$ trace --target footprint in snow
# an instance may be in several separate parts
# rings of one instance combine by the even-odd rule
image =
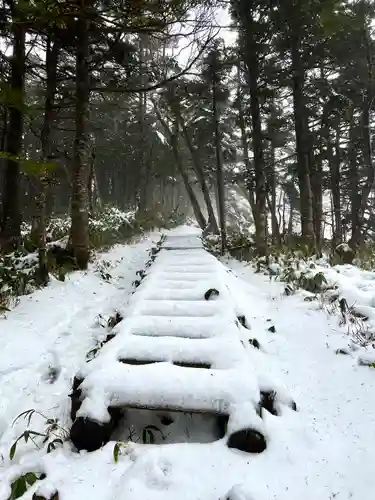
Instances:
[[[254,496],[251,494],[249,492],[243,485],[236,485],[231,488],[231,490],[220,500],[254,500]]]
[[[148,452],[146,453],[140,453],[136,458],[132,460],[133,463],[124,471],[119,479],[118,484],[114,491],[112,498],[115,499],[122,498],[119,492],[124,490],[124,485],[133,483],[134,481],[140,483],[150,489],[161,491],[168,489],[172,483],[171,479],[172,473],[172,463]]]
[[[167,460],[160,458],[150,457],[144,465],[143,471],[144,481],[148,488],[152,489],[161,490],[168,489],[171,483],[172,464]]]
[[[53,351],[48,353],[49,362],[47,366],[46,362],[42,364],[41,369],[42,373],[41,378],[46,383],[52,384],[56,381],[59,376],[61,372],[61,366],[59,362],[57,354]]]

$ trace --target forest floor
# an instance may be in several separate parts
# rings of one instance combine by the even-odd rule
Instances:
[[[56,489],[60,500],[220,500],[232,489],[230,500],[374,500],[375,430],[375,369],[359,365],[357,354],[337,355],[336,350],[348,346],[348,334],[345,326],[340,326],[337,318],[311,302],[304,301],[303,293],[285,297],[283,284],[253,271],[252,267],[231,259],[225,260],[227,285],[234,299],[249,321],[248,337],[257,339],[262,347],[258,350],[249,345],[249,355],[258,370],[288,390],[297,404],[297,413],[287,409],[280,417],[266,414],[268,446],[262,454],[251,455],[228,448],[223,440],[210,443],[180,443],[157,445],[129,444],[129,452],[115,461],[113,455],[114,441],[97,451],[76,453],[68,441],[48,454],[36,435],[35,442],[20,440],[12,460],[9,456],[12,444],[27,428],[43,434],[46,427],[44,417],[34,414],[29,424],[23,417],[12,423],[21,412],[33,409],[51,419],[57,419],[62,429],[71,427],[69,412],[72,380],[88,353],[105,334],[102,324],[115,310],[124,311],[138,269],[143,268],[150,247],[161,235],[155,232],[134,245],[118,246],[100,255],[87,272],[73,272],[64,283],[55,280],[47,288],[21,298],[20,304],[0,321],[0,500],[12,499],[10,485],[18,477],[27,472],[46,472],[47,478],[34,484],[22,498],[30,500],[39,483],[44,483],[41,493],[47,496]],[[358,282],[361,271],[351,267],[352,282]],[[367,281],[375,283],[375,273],[367,274]],[[55,434],[63,433],[59,427]]]

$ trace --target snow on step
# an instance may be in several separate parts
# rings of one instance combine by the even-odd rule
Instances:
[[[116,337],[112,342],[125,335],[152,336],[158,337],[163,336],[172,336],[196,339],[202,339],[230,335],[234,335],[238,334],[237,328],[232,321],[219,319],[215,317],[204,317],[200,318],[190,317],[177,318],[144,316],[130,318],[125,320],[124,324],[121,323],[115,327],[118,333]]]
[[[193,289],[197,287],[197,283],[193,281],[175,280],[171,280],[165,279],[162,283],[163,289]],[[146,277],[145,281],[141,285],[137,292],[138,293],[145,290],[145,284],[149,285],[149,277]],[[156,284],[154,279],[155,287],[151,290],[156,293],[160,289],[161,283],[159,279]],[[147,291],[150,292],[148,285],[147,287]]]
[[[203,280],[208,282],[213,276],[213,272],[191,273],[187,273],[183,272],[164,270],[166,271],[159,271],[157,276],[159,280],[164,281],[164,280],[169,281],[190,281],[199,282],[199,280]]]
[[[185,266],[194,266],[201,267],[210,266],[217,267],[217,260],[215,263],[215,259],[213,256],[209,256],[213,258],[207,258],[205,250],[198,255],[193,257],[189,255],[179,253],[174,251],[166,252],[162,251],[161,254],[155,262],[154,264],[154,268],[157,269],[161,266],[163,266],[167,263],[170,268]],[[168,258],[163,257],[167,253]]]
[[[230,415],[231,405],[253,401],[254,405],[259,399],[259,391],[249,366],[245,376],[238,377],[238,369],[215,370],[186,368],[167,363],[160,362],[141,366],[131,366],[121,363],[117,363],[96,371],[84,380],[81,387],[86,396],[77,415],[88,417],[94,420],[104,422],[109,420],[107,408],[113,406],[120,407],[127,406],[140,408],[180,410],[191,412],[208,412]]]
[[[144,298],[148,300],[158,300],[165,301],[169,300],[178,301],[197,301],[201,300],[207,290],[207,286],[205,287],[200,284],[193,284],[189,287],[183,286],[176,286],[182,282],[172,282],[172,287],[170,282],[163,282],[163,288],[159,289],[144,290]],[[222,300],[219,295],[217,299],[218,301]]]
[[[187,272],[181,272],[177,273],[170,271],[163,271],[159,270],[151,271],[148,270],[146,276],[137,292],[137,298],[145,298],[144,293],[151,294],[151,293],[155,294],[164,289],[176,289],[185,290],[189,289],[202,290],[201,298],[203,301],[206,291],[212,288],[216,289],[222,294],[228,294],[228,289],[223,282],[222,278],[215,272],[208,273],[206,272],[191,274]],[[218,298],[219,301],[223,298],[220,294]]]
[[[202,265],[190,264],[178,263],[180,264],[172,265],[168,264],[168,271],[165,270],[164,266],[162,268],[155,265],[152,273],[157,273],[158,271],[162,274],[166,272],[174,274],[191,274],[195,275],[202,274],[210,275],[216,272],[217,268],[209,264],[207,265]]]
[[[103,346],[100,356],[87,365],[88,369],[87,373],[100,369],[105,368],[108,364],[112,364],[119,360],[134,359],[149,361],[148,360],[171,362],[206,363],[215,369],[224,369],[233,367],[236,364],[242,363],[244,359],[243,352],[244,348],[235,335],[229,336],[214,337],[198,340],[198,345],[196,339],[173,336],[162,336],[153,338],[152,336],[143,337],[135,335],[131,335],[127,337],[126,346],[119,336],[115,337],[111,342]]]
[[[154,264],[163,264],[167,262],[172,265],[179,262],[183,261],[185,263],[194,263],[198,265],[209,263],[213,265],[217,264],[217,259],[212,255],[207,252],[203,247],[202,249],[198,249],[180,250],[178,249],[160,252],[157,260]]]
[[[183,235],[179,236],[168,236],[164,242],[163,247],[167,249],[196,249],[203,248],[203,244],[202,239],[198,236],[190,235],[188,236]]]
[[[160,316],[169,316],[186,317],[190,316],[197,317],[203,317],[219,315],[222,313],[223,305],[215,301],[198,301],[194,302],[190,301],[156,300],[143,300],[135,309],[135,313],[143,315]]]
[[[119,350],[118,354],[121,359],[130,358],[175,362],[206,363],[215,369],[222,369],[231,368],[234,364],[243,362],[243,346],[239,343],[235,337],[222,337],[200,340],[198,347],[195,339],[172,337],[146,338],[142,338],[135,336],[131,336],[128,341],[126,347]]]

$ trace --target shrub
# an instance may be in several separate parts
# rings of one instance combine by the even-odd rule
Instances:
[[[99,213],[89,218],[89,236],[91,248],[103,250],[117,243],[125,243],[130,241],[135,237],[155,228],[172,227],[183,222],[183,216],[176,211],[171,214],[164,214],[158,204],[151,209],[139,214],[134,211],[123,212],[114,207],[107,206]],[[7,312],[16,302],[16,297],[30,293],[43,284],[40,281],[38,273],[38,259],[31,238],[31,228],[29,224],[23,223],[21,231],[22,237],[22,245],[18,251],[8,255],[0,256],[0,314]],[[77,269],[75,258],[69,250],[65,248],[68,241],[71,222],[69,217],[54,217],[49,220],[46,230],[48,270],[57,279],[64,281],[67,274]],[[108,280],[110,275],[103,267],[101,274],[102,278]]]

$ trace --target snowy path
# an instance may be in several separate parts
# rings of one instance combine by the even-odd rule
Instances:
[[[129,445],[127,454],[120,457],[117,465],[113,459],[113,442],[93,453],[74,453],[69,443],[49,455],[33,450],[29,444],[21,448],[13,462],[8,460],[9,446],[25,427],[24,420],[12,428],[11,421],[22,410],[33,408],[64,420],[68,411],[71,379],[100,330],[95,325],[95,316],[100,312],[109,314],[120,305],[126,295],[137,268],[145,262],[147,242],[128,249],[118,248],[111,257],[113,261],[124,255],[124,262],[117,265],[113,274],[118,276],[115,286],[104,282],[90,272],[87,276],[76,274],[74,281],[56,285],[27,299],[0,326],[1,343],[0,372],[0,451],[4,456],[0,471],[0,500],[7,500],[9,481],[22,471],[33,470],[39,467],[47,473],[46,485],[59,490],[60,500],[140,500],[220,500],[235,485],[240,484],[230,500],[374,500],[373,473],[375,461],[375,415],[374,406],[375,370],[357,365],[351,357],[335,355],[335,350],[346,345],[347,339],[338,326],[337,319],[317,310],[315,304],[304,302],[299,296],[283,297],[281,283],[269,283],[267,278],[253,273],[252,269],[232,260],[226,263],[241,279],[229,271],[226,282],[238,309],[245,313],[252,330],[241,329],[243,342],[255,337],[261,344],[260,350],[247,346],[248,358],[261,379],[287,388],[297,403],[298,412],[285,408],[280,416],[264,415],[269,442],[266,451],[259,455],[251,455],[227,448],[223,440],[212,443],[191,443],[159,445]],[[60,376],[53,385],[42,379],[51,363],[61,368]],[[170,288],[161,299],[168,300],[174,295]],[[30,500],[35,489],[31,488],[23,498]],[[275,325],[276,333],[268,330],[271,325]]]

